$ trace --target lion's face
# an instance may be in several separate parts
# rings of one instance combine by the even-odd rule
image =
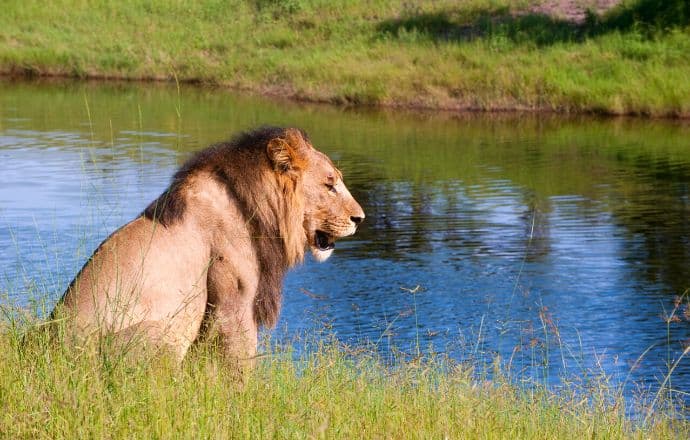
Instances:
[[[336,239],[354,234],[358,225],[365,217],[363,210],[350,193],[343,181],[341,172],[335,167],[327,156],[312,148],[309,160],[309,165],[303,176],[303,187],[305,199],[304,226],[307,240],[313,256],[318,261],[324,261],[330,256],[335,246]]]
[[[325,154],[318,151],[305,139],[298,129],[286,129],[285,137],[271,140],[268,145],[268,155],[277,173],[286,175],[300,186],[303,199],[303,225],[307,243],[316,261],[325,261],[331,254],[335,246],[336,239],[354,234],[358,225],[365,217],[363,210],[350,193],[342,180],[342,174]]]

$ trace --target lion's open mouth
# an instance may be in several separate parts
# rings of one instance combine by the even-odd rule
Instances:
[[[323,231],[317,230],[315,233],[315,237],[314,241],[317,248],[322,251],[330,250],[334,249],[335,245],[333,237]]]

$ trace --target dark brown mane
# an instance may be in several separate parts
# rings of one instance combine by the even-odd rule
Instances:
[[[275,326],[281,305],[283,277],[292,263],[286,253],[284,240],[280,233],[279,218],[264,218],[260,215],[255,215],[262,203],[266,203],[265,189],[262,185],[261,163],[267,164],[268,159],[266,154],[267,144],[272,139],[285,136],[286,128],[267,126],[239,135],[227,142],[216,144],[198,152],[185,162],[175,174],[169,187],[143,211],[142,215],[167,228],[182,220],[189,207],[184,197],[183,189],[187,180],[198,171],[209,171],[226,190],[229,198],[238,204],[251,234],[259,265],[259,280],[254,309],[254,318],[258,325]],[[305,133],[301,132],[304,139],[308,139]]]
[[[232,150],[265,150],[267,143],[273,138],[283,136],[285,132],[285,128],[270,126],[263,126],[254,130],[241,133],[228,141],[212,145],[195,153],[184,163],[174,175],[168,188],[155,200],[147,206],[141,215],[166,227],[171,226],[182,219],[187,207],[181,190],[184,183],[194,172],[204,169],[222,167],[223,163],[231,159]]]

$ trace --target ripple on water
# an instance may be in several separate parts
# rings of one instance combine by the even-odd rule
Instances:
[[[639,357],[651,346],[631,376],[636,381],[654,385],[690,337],[686,298],[681,302],[676,321],[668,328],[663,318],[674,306],[674,298],[690,287],[690,147],[689,127],[648,121],[629,122],[536,118],[510,119],[482,117],[455,120],[389,115],[385,118],[328,108],[310,109],[189,91],[181,94],[187,111],[182,119],[173,111],[179,96],[162,88],[131,94],[141,101],[134,106],[111,91],[90,90],[91,121],[84,116],[83,95],[77,90],[72,98],[63,89],[58,108],[51,104],[57,86],[5,88],[0,96],[0,229],[0,287],[21,302],[40,292],[55,300],[97,244],[114,229],[136,215],[167,186],[177,165],[190,151],[252,126],[279,121],[305,128],[316,145],[321,145],[344,171],[349,188],[365,209],[367,218],[354,238],[339,242],[334,257],[323,265],[309,262],[287,275],[281,324],[290,336],[302,331],[327,331],[348,342],[374,341],[384,352],[394,346],[413,353],[417,344],[462,359],[510,358],[517,373],[557,379],[560,371],[581,375],[582,368],[600,371],[623,380]],[[674,374],[674,387],[690,389],[690,367],[684,359]]]

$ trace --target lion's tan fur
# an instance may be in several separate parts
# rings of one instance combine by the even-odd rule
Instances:
[[[325,156],[314,149],[300,130],[268,128],[241,136],[231,143],[212,146],[193,157],[176,174],[170,187],[138,217],[115,232],[102,243],[65,292],[60,306],[72,317],[80,335],[109,333],[124,334],[140,331],[148,341],[170,347],[182,358],[202,328],[220,335],[227,353],[235,357],[252,357],[255,353],[259,325],[274,326],[279,315],[283,277],[288,268],[303,261],[305,247],[309,245],[315,254],[323,253],[315,245],[314,232],[321,229],[333,238],[350,235],[364,214],[340,180],[338,198],[322,189],[324,179],[339,180],[340,173]]]

